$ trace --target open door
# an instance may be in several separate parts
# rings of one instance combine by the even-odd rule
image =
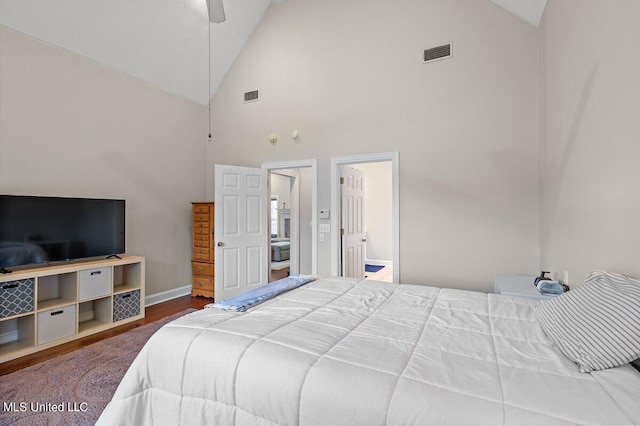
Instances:
[[[269,229],[267,215],[268,197],[267,174],[266,170],[224,165],[215,165],[215,276],[215,300],[223,300],[269,282],[269,255],[268,251]]]
[[[342,239],[342,276],[365,279],[365,249],[366,239],[364,225],[364,173],[361,171],[349,166],[342,166],[341,181],[342,225],[341,229]]]

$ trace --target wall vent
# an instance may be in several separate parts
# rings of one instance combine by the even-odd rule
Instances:
[[[258,90],[254,90],[256,91],[246,92],[244,95],[244,102],[251,102],[256,101],[259,99],[259,95]]]
[[[450,58],[452,55],[452,43],[448,43],[442,45],[426,49],[423,52],[422,62],[426,63],[438,60]]]

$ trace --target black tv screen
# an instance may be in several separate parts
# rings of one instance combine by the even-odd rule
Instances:
[[[38,264],[120,254],[125,252],[125,200],[48,197],[30,196],[0,195],[0,266],[5,268],[25,265]]]

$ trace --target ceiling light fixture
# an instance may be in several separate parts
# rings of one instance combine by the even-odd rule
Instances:
[[[226,19],[222,0],[206,0],[208,13],[209,17],[209,21],[215,23],[220,23],[225,21]]]

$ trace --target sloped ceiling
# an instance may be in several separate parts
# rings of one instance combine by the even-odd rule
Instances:
[[[494,3],[502,7],[532,25],[538,27],[548,0],[490,0]]]
[[[209,94],[213,94],[270,4],[270,0],[234,0],[225,2],[226,22],[219,24],[209,24],[206,0],[0,0],[0,24],[87,58],[108,67],[133,76],[178,96],[192,100],[204,105],[208,104]],[[211,38],[211,54],[209,58],[209,30]],[[211,63],[209,80],[209,59]]]
[[[281,4],[284,0],[224,0],[227,21],[219,24],[209,24],[205,0],[0,0],[0,24],[45,42],[85,57],[112,69],[128,74],[178,96],[206,105],[222,81],[248,39],[271,3]],[[547,0],[490,0],[535,26],[539,24]]]

